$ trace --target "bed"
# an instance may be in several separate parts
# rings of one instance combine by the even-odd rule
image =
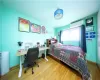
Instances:
[[[91,80],[91,77],[87,67],[87,64],[85,58],[85,53],[80,49],[82,48],[74,46],[68,45],[62,45],[57,43],[55,44],[51,44],[50,47],[50,53],[49,54],[60,60],[71,67],[79,72],[82,76],[82,80]]]

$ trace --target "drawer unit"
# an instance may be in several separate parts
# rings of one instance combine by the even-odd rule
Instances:
[[[9,52],[0,52],[0,75],[3,75],[7,73],[8,71],[9,73]]]

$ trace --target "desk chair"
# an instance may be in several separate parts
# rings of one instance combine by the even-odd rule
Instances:
[[[32,75],[34,73],[33,68],[33,67],[36,63],[39,68],[39,66],[36,62],[36,61],[38,58],[39,52],[39,48],[35,47],[37,48],[29,48],[26,56],[24,61],[24,65],[25,71],[24,72],[25,74],[27,70],[30,66],[32,69]]]

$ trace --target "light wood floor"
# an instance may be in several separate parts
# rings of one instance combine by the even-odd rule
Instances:
[[[59,61],[54,59],[55,58],[47,57],[49,59],[48,63],[45,59],[42,59],[42,58],[38,60],[38,63],[40,67],[34,66],[34,74],[31,73],[31,69],[30,68],[25,75],[24,71],[23,70],[22,77],[20,78],[18,78],[18,74],[19,68],[14,69],[12,70],[4,76],[0,78],[2,79],[0,80],[81,80],[81,75],[76,71],[64,64]],[[100,80],[99,72],[96,66],[97,65],[93,65],[89,63],[88,66],[91,73],[93,77],[92,76],[93,80]]]

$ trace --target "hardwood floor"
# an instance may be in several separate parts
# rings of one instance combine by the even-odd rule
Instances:
[[[38,60],[38,63],[40,67],[34,66],[34,74],[32,74],[31,69],[32,68],[30,68],[25,75],[24,70],[23,71],[22,76],[23,77],[19,78],[18,77],[19,68],[14,69],[12,70],[8,73],[2,77],[1,76],[1,80],[81,80],[81,75],[76,71],[66,65],[62,63],[58,60],[56,60],[50,57],[46,57],[50,60],[48,62],[44,59],[42,59],[42,58]],[[91,65],[89,62],[88,67],[89,65],[89,69],[93,77],[92,76],[93,80],[100,80],[100,78],[99,74],[100,74],[95,65]]]
[[[97,66],[96,64],[91,64],[89,61],[87,65],[88,65],[89,72],[90,72],[92,76],[92,80],[100,80],[100,71]]]

